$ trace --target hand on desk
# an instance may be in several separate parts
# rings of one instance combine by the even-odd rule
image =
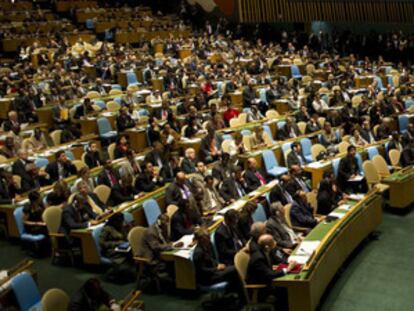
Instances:
[[[292,252],[292,250],[287,248],[283,248],[282,250],[285,254],[290,255]]]
[[[287,272],[290,272],[295,266],[296,268],[297,263],[296,261],[291,261],[288,266],[287,268]]]
[[[172,247],[176,248],[180,248],[184,246],[184,243],[182,242],[178,242],[172,245],[174,246]]]
[[[219,263],[217,266],[217,270],[224,270],[226,268],[225,264]]]

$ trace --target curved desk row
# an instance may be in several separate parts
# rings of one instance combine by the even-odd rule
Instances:
[[[319,245],[303,269],[299,274],[289,274],[283,277],[274,280],[274,285],[286,288],[288,293],[289,311],[311,311],[316,309],[324,292],[333,278],[344,262],[348,257],[365,238],[376,229],[381,222],[382,212],[382,204],[383,200],[381,196],[371,192],[358,202],[350,200],[347,204],[350,209],[348,211],[339,207],[334,212],[343,215],[343,217],[328,223],[324,221],[319,224],[306,236],[305,241],[320,241]]]

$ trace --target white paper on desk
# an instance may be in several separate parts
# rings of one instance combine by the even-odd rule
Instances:
[[[320,241],[302,241],[300,245],[299,245],[295,255],[302,255],[311,256],[315,250],[316,250],[320,243]]]
[[[136,160],[140,161],[144,161],[145,160],[145,156],[141,155],[143,156],[139,156],[135,158]]]
[[[353,182],[358,182],[362,180],[363,178],[364,177],[360,175],[356,175],[356,176],[349,178],[348,181]]]
[[[192,249],[183,249],[176,251],[174,254],[174,256],[183,258],[188,259],[190,259],[193,251]]]
[[[356,201],[362,200],[364,198],[364,194],[350,194],[349,197],[349,199]]]
[[[294,261],[295,262],[298,264],[304,265],[305,264],[309,261],[310,257],[311,256],[305,255],[300,255],[302,256],[295,255],[293,255],[289,257],[288,260],[289,263]]]
[[[267,188],[270,189],[277,185],[279,182],[279,180],[277,179],[275,179],[270,182],[266,184]]]
[[[322,161],[317,161],[315,162],[309,163],[307,166],[311,168],[320,168],[324,166],[324,163],[320,162]]]
[[[7,270],[4,270],[0,271],[0,281],[8,277],[8,272]]]
[[[109,117],[113,115],[113,113],[111,112],[103,112],[102,115],[103,116]]]
[[[241,200],[238,200],[227,207],[222,209],[219,211],[218,212],[219,215],[224,215],[227,211],[231,209],[235,209],[237,210],[244,206],[247,201],[245,200],[239,199]]]
[[[187,138],[182,138],[182,142],[187,143],[196,143],[201,141],[201,139],[199,138],[195,138],[191,139]]]
[[[223,217],[224,216],[220,215],[217,214],[213,216],[212,220],[215,222],[216,222],[223,219]]]
[[[350,210],[352,206],[348,204],[343,204],[339,206],[338,209],[348,211]]]
[[[191,247],[189,246],[193,243],[194,235],[192,234],[188,234],[190,235],[185,235],[180,238],[179,240],[174,243],[175,244],[179,242],[182,242],[183,244],[183,246],[179,248],[182,249],[187,249]]]
[[[260,195],[261,193],[262,192],[256,190],[251,192],[247,195],[250,197],[257,196],[255,195]]]
[[[336,217],[339,219],[343,218],[346,214],[347,213],[332,212],[329,214],[329,216]]]

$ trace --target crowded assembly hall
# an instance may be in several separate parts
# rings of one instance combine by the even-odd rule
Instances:
[[[40,311],[151,310],[279,310],[302,311],[327,310],[413,310],[412,280],[414,276],[412,239],[414,190],[414,98],[414,36],[410,33],[414,18],[414,3],[409,1],[216,0],[127,1],[75,0],[0,0],[0,310]]]

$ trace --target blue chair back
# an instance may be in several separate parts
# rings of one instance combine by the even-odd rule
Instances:
[[[280,129],[281,129],[285,126],[286,122],[287,121],[281,121],[277,122],[277,128]]]
[[[251,131],[247,129],[245,129],[241,130],[241,132],[242,136],[246,136],[251,135]]]
[[[272,141],[273,142],[274,142],[273,135],[271,130],[269,126],[267,125],[263,125],[262,127],[265,133],[266,132],[268,134]]]
[[[223,82],[222,81],[218,81],[217,84],[217,93],[219,98],[221,98],[223,94],[222,89]]]
[[[414,105],[414,100],[412,99],[407,99],[406,101],[405,99],[404,105],[405,103],[405,108],[408,109],[413,105]]]
[[[49,162],[47,158],[36,158],[35,160],[35,164],[37,168],[47,167],[45,166],[47,166]]]
[[[356,153],[355,157],[356,157],[358,165],[360,175],[364,175],[363,172],[363,163],[361,155],[358,153]]]
[[[338,141],[339,143],[341,139],[340,135],[341,137],[340,129],[338,129],[340,128],[336,129],[335,134],[337,143]]]
[[[123,212],[124,217],[124,221],[126,224],[130,224],[134,222],[134,218],[132,214],[129,212]]]
[[[381,90],[382,89],[384,88],[382,81],[382,79],[380,77],[376,76],[375,75],[375,79],[377,82],[377,89]]]
[[[399,127],[400,133],[401,133],[407,130],[408,128],[409,121],[409,117],[406,115],[399,115],[398,118]]]
[[[281,147],[283,156],[285,157],[288,151],[291,150],[291,145],[292,143],[290,142],[289,142],[282,144],[282,146]]]
[[[139,116],[149,116],[150,114],[148,110],[146,109],[140,109],[138,112]]]
[[[122,86],[118,84],[112,84],[111,87],[111,89],[121,90],[122,92]]]
[[[256,222],[265,222],[267,219],[266,213],[262,204],[259,203],[258,205],[257,203],[257,207],[255,211],[252,216],[253,221]]]
[[[265,88],[261,88],[259,91],[259,97],[261,102],[267,103],[266,89]]]
[[[268,171],[277,166],[279,166],[276,158],[272,150],[264,150],[262,154],[266,170]]]
[[[109,40],[113,39],[113,33],[110,29],[106,29],[105,32],[105,40]]]
[[[292,77],[301,77],[301,74],[298,66],[293,64],[292,66],[291,64],[291,71]]]
[[[333,161],[332,159],[332,163],[333,171],[336,178],[338,176],[339,164],[341,159],[334,159]]]
[[[251,108],[245,107],[247,108],[243,108],[243,113],[247,113],[247,114],[251,113]]]
[[[122,104],[122,98],[118,97],[117,97],[112,100],[120,105]]]
[[[18,230],[19,234],[19,236],[22,236],[24,234],[24,230],[23,213],[23,206],[21,206],[14,209],[13,214],[15,220],[16,226]]]
[[[90,30],[93,29],[94,29],[94,21],[91,19],[87,19],[86,22],[86,28]]]
[[[104,135],[105,134],[112,131],[112,127],[110,123],[107,118],[103,117],[102,118],[98,118],[97,121],[99,133],[100,135]]]
[[[98,106],[102,109],[106,109],[106,105],[104,101],[102,100],[96,100],[95,99],[94,104]]]
[[[161,212],[160,208],[156,200],[152,199],[147,199],[143,204],[144,213],[147,221],[147,223],[149,226],[155,223]]]
[[[222,138],[223,141],[228,140],[233,140],[233,138],[231,134],[224,134],[223,133]]]
[[[36,305],[40,304],[41,298],[39,290],[31,275],[27,272],[21,272],[11,279],[10,286],[13,291],[19,306],[19,310],[24,311],[28,311],[32,309]]]
[[[369,160],[372,160],[374,156],[379,154],[377,147],[373,146],[372,146],[368,148],[367,149]]]
[[[75,159],[75,157],[72,151],[68,150],[64,152],[66,153],[65,154],[66,156],[69,160],[74,161]]]
[[[310,139],[308,138],[302,138],[300,142],[302,149],[302,153],[303,155],[306,159],[312,156],[311,151],[312,143]]]
[[[138,81],[135,73],[130,71],[128,72],[127,73],[127,84],[129,85],[133,85],[138,83]]]

